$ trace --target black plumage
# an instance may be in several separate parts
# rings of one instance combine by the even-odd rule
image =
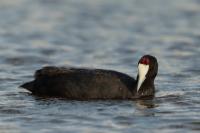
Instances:
[[[147,78],[142,86],[140,91],[138,93],[136,88],[138,77],[136,80],[128,75],[115,71],[111,70],[95,69],[77,68],[57,67],[52,66],[46,67],[36,71],[34,80],[30,82],[23,84],[21,87],[25,88],[31,92],[36,95],[44,96],[63,97],[69,99],[85,100],[94,99],[131,99],[138,98],[144,96],[150,96],[154,95],[154,79],[157,73],[157,69],[156,65],[157,61],[153,56],[146,55],[152,63],[150,63],[150,70],[147,75]]]

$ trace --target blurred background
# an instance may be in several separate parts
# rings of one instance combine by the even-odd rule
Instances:
[[[198,132],[200,128],[200,57],[200,0],[9,0],[0,0],[0,132],[5,133],[31,133],[37,131],[42,133],[69,132],[91,132],[95,133],[106,132],[144,132],[153,133],[158,132],[162,129],[163,132]],[[159,64],[159,74],[156,80],[156,86],[157,90],[156,97],[153,101],[139,101],[135,102],[127,101],[109,101],[87,102],[67,101],[60,99],[43,99],[32,96],[26,91],[17,87],[21,84],[33,79],[33,74],[37,69],[47,65],[88,67],[97,68],[111,69],[126,73],[134,77],[136,76],[138,59],[145,54],[151,54],[157,57]]]

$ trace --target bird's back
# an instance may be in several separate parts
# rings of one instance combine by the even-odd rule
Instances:
[[[54,96],[59,96],[64,97],[70,99],[84,99],[82,100],[89,99],[131,99],[133,96],[135,81],[133,78],[125,74],[118,72],[109,70],[95,69],[84,69],[76,68],[56,67],[45,67],[41,69],[36,71],[35,76],[35,80],[21,86],[29,90],[35,94],[41,95]]]

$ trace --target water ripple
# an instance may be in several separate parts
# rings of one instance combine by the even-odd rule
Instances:
[[[4,133],[35,133],[35,131],[43,133],[53,133],[57,132],[64,133],[69,132],[73,133],[86,132],[103,133],[101,132],[118,133],[143,132],[154,133],[162,131],[168,133],[179,132],[183,133],[188,132],[199,132],[200,122],[200,100],[199,81],[200,49],[199,45],[200,41],[200,8],[200,4],[198,0],[171,0],[167,1],[153,0],[148,1],[142,0],[128,0],[124,1],[114,0],[66,0],[20,0],[10,1],[2,0],[0,3],[0,32],[0,100],[0,131]],[[27,81],[32,80],[34,71],[46,65],[71,65],[112,69],[127,73],[135,78],[137,71],[136,67],[138,59],[145,54],[153,54],[158,58],[159,66],[159,72],[156,82],[156,98],[152,100],[122,101],[68,101],[64,99],[35,97],[25,90],[18,88],[19,85]]]

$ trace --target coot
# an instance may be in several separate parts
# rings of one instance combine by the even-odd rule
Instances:
[[[68,99],[80,100],[101,99],[131,99],[147,97],[153,97],[155,92],[154,81],[158,71],[158,66],[157,59],[150,55],[145,55],[139,60],[138,65],[138,74],[136,80],[128,75],[123,73],[111,70],[95,69],[77,68],[57,67],[51,66],[45,67],[35,72],[35,79],[32,81],[24,84],[19,87],[27,89],[35,95],[53,97],[60,97]]]

